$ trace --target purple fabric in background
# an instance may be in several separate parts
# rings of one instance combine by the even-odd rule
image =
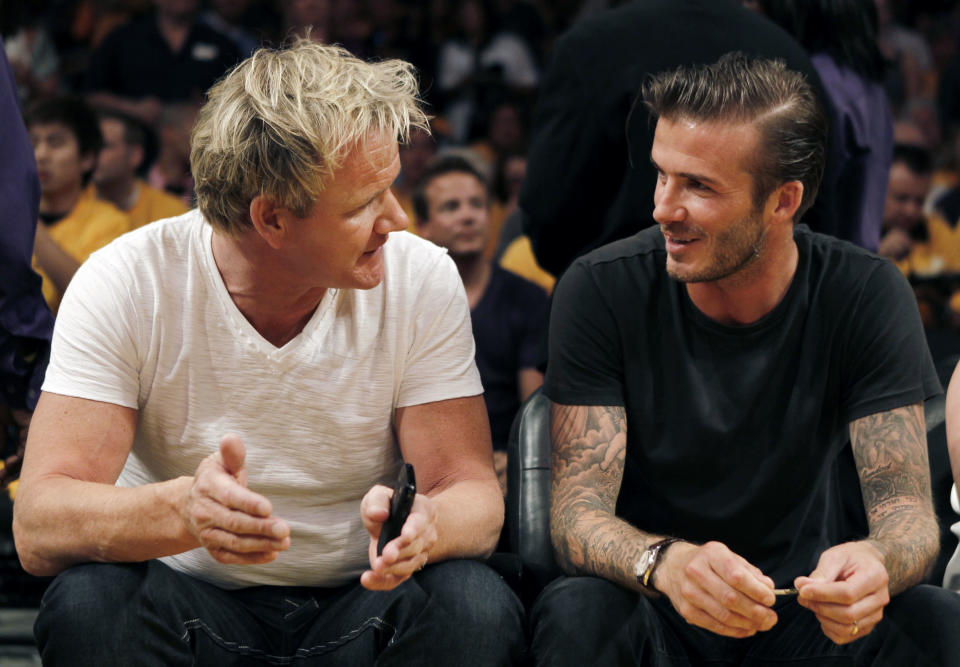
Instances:
[[[54,319],[42,295],[40,277],[33,271],[31,263],[38,212],[40,189],[32,147],[22,120],[14,78],[4,50],[0,49],[0,165],[0,307],[0,401],[13,408],[34,409],[45,371]]]
[[[811,55],[811,60],[819,75],[833,107],[829,110],[834,137],[830,145],[836,156],[836,202],[839,231],[837,235],[875,252],[879,244],[884,206],[893,149],[893,122],[885,92],[881,84],[866,80],[848,68],[840,66],[827,54],[819,53]]]

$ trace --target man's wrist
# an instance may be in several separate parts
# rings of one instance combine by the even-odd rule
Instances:
[[[660,595],[661,591],[656,587],[656,575],[659,570],[668,549],[676,543],[686,541],[681,538],[672,537],[659,540],[653,543],[642,553],[635,566],[634,571],[637,583],[645,594],[652,596]]]

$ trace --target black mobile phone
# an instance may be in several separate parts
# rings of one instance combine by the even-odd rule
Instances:
[[[377,549],[377,556],[382,555],[382,550],[387,543],[399,536],[412,506],[416,492],[414,469],[410,463],[403,463],[400,472],[394,486],[394,492],[391,500],[389,517],[382,527],[379,537]]]

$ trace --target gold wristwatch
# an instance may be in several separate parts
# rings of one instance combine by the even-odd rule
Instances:
[[[642,553],[635,566],[635,574],[637,582],[647,590],[653,593],[658,593],[651,584],[652,576],[663,554],[667,547],[675,542],[682,541],[682,538],[670,537],[659,541],[651,545]]]

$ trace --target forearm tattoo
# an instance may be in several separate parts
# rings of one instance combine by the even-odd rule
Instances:
[[[570,406],[551,404],[552,473],[551,522],[551,536],[558,564],[569,574],[590,574],[625,583],[633,582],[633,566],[648,542],[647,537],[615,516],[616,503],[623,475],[626,449],[626,420],[624,407],[598,406]]]
[[[870,529],[870,537],[884,554],[892,595],[920,581],[935,559],[939,546],[939,529],[932,504],[929,464],[921,403],[867,416],[851,423],[851,440]]]

